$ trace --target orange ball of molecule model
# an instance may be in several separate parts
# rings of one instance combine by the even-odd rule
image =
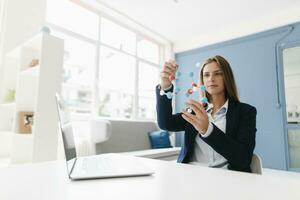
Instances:
[[[191,89],[188,89],[187,93],[190,94],[194,93],[192,92],[194,91],[190,88]]]

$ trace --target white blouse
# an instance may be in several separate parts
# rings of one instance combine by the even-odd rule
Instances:
[[[219,154],[210,146],[202,140],[199,136],[200,135],[196,135],[195,140],[194,151],[190,164],[201,165],[212,167],[225,168],[227,169],[228,162],[227,161],[223,156]],[[203,136],[204,137],[208,137],[211,133],[213,129],[213,127],[212,123],[225,133],[226,133],[226,115],[228,108],[228,99],[223,106],[215,113],[214,117],[211,115],[212,111],[212,107],[208,107],[207,110],[208,115],[210,124],[209,127],[207,131]]]

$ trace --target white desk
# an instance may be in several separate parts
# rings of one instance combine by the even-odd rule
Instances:
[[[120,153],[120,154],[125,155],[142,157],[147,158],[157,159],[162,160],[172,161],[176,161],[180,152],[181,148],[179,147],[175,147],[171,148],[167,148],[153,149],[149,149],[137,151],[125,152]]]
[[[0,169],[0,200],[18,199],[43,200],[84,200],[88,199],[127,200],[143,200],[147,199],[156,200],[194,200],[207,200],[211,199],[230,200],[234,199],[243,200],[271,199],[290,200],[300,200],[300,175],[296,173],[282,172],[277,177],[276,172],[271,175],[258,175],[229,171],[221,169],[215,169],[198,166],[179,164],[172,162],[155,160],[143,158],[138,158],[156,172],[153,176],[123,178],[103,179],[80,181],[70,181],[67,176],[65,165],[65,161],[58,161],[35,164],[18,165]]]

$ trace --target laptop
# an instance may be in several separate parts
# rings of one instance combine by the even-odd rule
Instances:
[[[80,157],[77,156],[74,136],[72,123],[68,109],[66,105],[60,96],[56,93],[56,102],[58,110],[59,121],[60,131],[62,135],[63,146],[64,148],[67,166],[68,177],[72,180],[90,179],[105,178],[122,177],[139,176],[143,176],[150,175],[154,173],[153,171],[149,169],[140,162],[138,158],[132,156],[128,156],[110,153],[90,156]]]

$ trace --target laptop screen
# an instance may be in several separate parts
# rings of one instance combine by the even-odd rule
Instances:
[[[63,143],[65,154],[65,155],[67,162],[67,167],[70,174],[71,171],[75,161],[76,156],[77,157],[74,139],[73,133],[73,129],[72,124],[70,120],[70,115],[67,108],[65,103],[64,102],[58,94],[56,94],[56,101],[58,110],[59,120],[59,124],[62,136]]]

